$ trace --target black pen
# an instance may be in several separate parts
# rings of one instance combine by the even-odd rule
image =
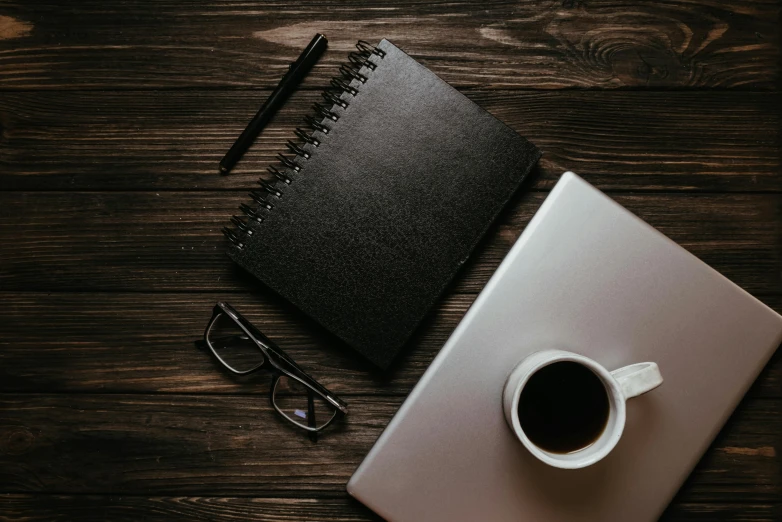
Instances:
[[[292,63],[280,82],[239,137],[220,162],[219,169],[221,174],[227,174],[246,151],[263,128],[269,121],[274,114],[282,105],[297,85],[317,61],[327,47],[327,40],[325,36],[317,33],[295,62]]]

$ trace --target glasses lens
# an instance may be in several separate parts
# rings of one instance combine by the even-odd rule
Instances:
[[[265,359],[262,351],[232,319],[224,313],[220,313],[207,334],[207,339],[213,349],[226,366],[238,372],[245,372],[256,368],[262,364]]]
[[[277,381],[273,393],[273,399],[275,406],[288,420],[304,428],[319,429],[329,423],[337,415],[337,410],[330,403],[297,380],[287,376],[281,376]]]

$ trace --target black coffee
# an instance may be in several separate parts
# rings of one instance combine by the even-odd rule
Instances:
[[[546,451],[563,454],[572,452],[586,448],[599,438],[606,426],[609,414],[609,400],[607,392],[600,378],[588,368],[576,362],[564,361],[554,363],[544,367],[531,376],[521,393],[518,409],[520,424],[530,441]]]

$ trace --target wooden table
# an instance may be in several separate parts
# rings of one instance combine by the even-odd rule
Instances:
[[[0,297],[0,519],[195,519],[360,521],[374,516],[344,493],[347,480],[564,170],[572,169],[773,308],[782,310],[780,214],[780,0],[561,1],[319,1],[239,2],[0,0]],[[514,201],[422,328],[394,371],[386,377],[377,373],[231,264],[220,229],[293,131],[357,39],[376,40],[387,37],[545,151],[529,189]],[[663,516],[666,521],[721,520],[782,520],[782,356],[776,355]],[[210,358],[193,347],[218,299],[233,303],[321,381],[351,403],[351,417],[315,444],[283,425],[268,405],[268,376],[241,383],[220,372]],[[329,35],[331,49],[230,178],[217,175],[218,161],[287,67],[317,30]]]

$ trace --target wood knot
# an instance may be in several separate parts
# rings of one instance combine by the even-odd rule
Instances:
[[[686,64],[682,64],[676,56],[661,49],[648,48],[636,48],[628,47],[626,48],[613,50],[610,57],[611,67],[616,78],[620,80],[623,85],[636,87],[640,86],[647,87],[664,86],[674,84],[687,84],[690,76],[690,67]]]
[[[35,440],[35,435],[32,434],[29,429],[21,427],[12,427],[14,428],[7,429],[5,434],[0,439],[0,451],[7,454],[14,455],[19,455],[27,452],[32,446]]]

